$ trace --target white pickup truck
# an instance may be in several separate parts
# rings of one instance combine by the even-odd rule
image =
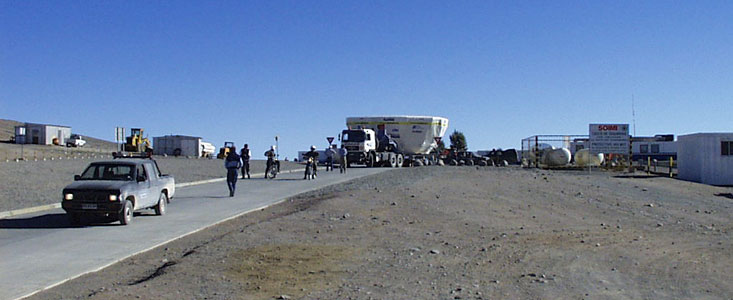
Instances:
[[[132,158],[134,159],[117,159],[110,161],[92,162],[81,175],[75,175],[74,182],[64,188],[63,193],[62,207],[66,212],[72,224],[80,224],[83,215],[99,215],[106,216],[119,221],[123,225],[131,224],[134,210],[153,209],[157,215],[165,214],[167,205],[173,197],[175,192],[175,182],[173,176],[161,174],[156,161],[152,159]]]
[[[82,136],[74,134],[66,141],[66,146],[69,147],[83,147],[86,143]]]

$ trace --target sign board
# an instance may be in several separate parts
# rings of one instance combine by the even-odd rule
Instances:
[[[629,124],[589,124],[589,136],[590,152],[594,154],[602,153],[605,154],[629,154],[630,137],[629,136]]]
[[[118,143],[124,143],[125,141],[125,131],[124,127],[116,127],[115,132],[115,141]]]
[[[327,141],[328,141],[329,145],[332,144],[333,141],[335,137],[326,137]]]

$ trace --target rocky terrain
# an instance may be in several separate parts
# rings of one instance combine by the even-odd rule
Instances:
[[[733,210],[733,189],[703,185],[666,178],[621,173],[531,170],[515,168],[426,167],[400,169],[298,196],[283,203],[218,225],[34,295],[31,299],[401,299],[730,299],[733,294],[733,251],[731,237]]]

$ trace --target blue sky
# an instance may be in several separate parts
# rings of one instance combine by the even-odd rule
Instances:
[[[334,136],[344,128],[346,116],[396,115],[432,115],[448,117],[451,131],[464,131],[470,150],[520,147],[520,139],[534,134],[587,134],[589,123],[631,123],[631,97],[635,99],[636,135],[673,134],[733,130],[733,1],[719,1],[230,1],[0,1],[0,118],[72,126],[72,131],[113,141],[114,126],[143,127],[151,137],[169,134],[201,136],[219,146],[225,141],[250,144],[257,156],[273,143],[273,137],[279,134],[281,155],[291,157],[313,144],[324,148],[327,136]]]

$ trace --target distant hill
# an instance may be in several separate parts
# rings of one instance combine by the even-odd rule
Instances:
[[[117,145],[113,142],[108,141],[87,136],[80,132],[72,131],[74,134],[78,134],[84,137],[88,144],[83,148],[88,148],[101,150],[105,152],[110,151],[114,151],[117,149]],[[15,134],[14,130],[16,126],[24,125],[26,123],[17,121],[11,120],[0,119],[0,142],[8,142],[12,140]]]
[[[14,127],[25,124],[17,121],[0,119],[0,142],[9,141],[14,137]]]

